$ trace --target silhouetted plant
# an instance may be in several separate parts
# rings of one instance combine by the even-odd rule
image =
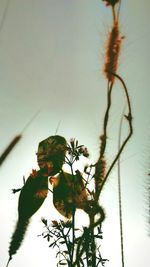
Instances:
[[[37,156],[39,166],[41,170],[32,170],[32,172],[24,184],[22,188],[19,196],[18,207],[18,219],[17,223],[16,228],[12,236],[9,249],[9,257],[8,264],[12,258],[12,256],[16,253],[20,246],[22,242],[28,225],[30,221],[30,219],[41,206],[47,196],[48,190],[48,176],[53,175],[60,171],[62,167],[65,158],[66,148],[66,142],[65,138],[55,135],[57,136],[52,136],[42,141],[39,145]],[[20,187],[19,189],[13,189],[13,193],[20,191]]]
[[[65,222],[61,220],[58,222],[53,220],[51,225],[48,225],[47,220],[43,218],[42,221],[45,226],[46,230],[47,231],[43,232],[41,236],[49,242],[49,247],[56,248],[57,252],[55,256],[59,258],[58,262],[58,266],[61,265],[67,265],[71,267],[74,266],[86,266],[91,266],[92,261],[91,260],[93,251],[89,250],[92,239],[87,227],[83,227],[82,229],[73,228],[75,232],[80,232],[84,233],[82,237],[81,237],[83,244],[84,248],[84,252],[82,253],[82,257],[78,258],[78,261],[73,261],[72,256],[72,252],[74,248],[74,246],[78,244],[79,241],[80,243],[80,237],[76,237],[73,242],[71,233],[72,227],[72,222],[68,221]],[[101,263],[102,266],[106,266],[104,265],[107,260],[102,258],[100,251],[100,247],[98,247],[97,250],[97,257],[96,255],[97,262],[96,266],[97,266]],[[97,233],[95,233],[94,238],[97,239],[102,239],[102,234],[100,226],[98,227],[97,228]]]
[[[71,209],[82,208],[89,216],[89,227],[83,228],[83,232],[81,236],[76,240],[73,232],[74,239],[73,240],[73,248],[76,244],[76,251],[75,260],[74,262],[72,257],[72,266],[84,266],[84,256],[87,262],[87,266],[91,266],[94,267],[99,265],[99,263],[104,265],[105,261],[100,261],[97,257],[96,251],[97,247],[96,241],[97,235],[95,235],[95,228],[99,225],[101,225],[105,217],[104,211],[99,205],[100,195],[104,185],[110,174],[112,170],[119,158],[123,150],[130,138],[133,132],[132,121],[132,114],[130,100],[127,87],[124,81],[121,76],[117,74],[118,62],[122,40],[124,39],[124,36],[121,36],[119,26],[119,17],[120,7],[121,1],[109,1],[105,1],[107,6],[111,6],[112,10],[113,19],[113,23],[112,28],[108,36],[108,40],[106,46],[106,52],[104,70],[105,76],[107,80],[108,84],[107,91],[107,105],[105,114],[104,119],[103,128],[103,132],[100,136],[100,146],[99,157],[96,163],[92,165],[90,170],[89,175],[93,172],[92,178],[94,179],[95,185],[95,190],[91,192],[87,186],[86,178],[85,180],[86,186],[84,187],[82,181],[82,188],[86,189],[88,197],[84,199],[85,201],[82,207],[77,206],[77,201],[73,202],[72,200],[72,205],[75,204]],[[112,94],[114,86],[115,79],[118,79],[121,83],[125,96],[127,102],[128,110],[127,116],[124,113],[124,117],[129,127],[129,131],[126,137],[121,144],[119,142],[119,149],[116,154],[112,162],[109,167],[106,167],[106,158],[105,153],[107,145],[108,131],[108,126],[110,110],[112,105]],[[72,139],[69,146],[70,159],[66,158],[66,163],[70,166],[72,175],[74,176],[73,164],[75,160],[79,160],[79,154],[77,149],[78,147],[78,142]],[[73,212],[72,226],[74,230],[74,213]],[[99,215],[99,218],[96,222],[96,215]],[[122,259],[122,266],[124,266],[124,263]],[[68,187],[67,183],[65,187]],[[80,173],[78,169],[77,171]],[[57,189],[58,183],[56,187]],[[74,186],[72,183],[72,187]],[[72,196],[73,199],[73,193]]]
[[[104,69],[105,77],[107,81],[107,97],[106,110],[104,116],[102,133],[99,138],[99,153],[97,161],[84,167],[83,173],[75,167],[74,163],[81,160],[81,157],[89,157],[88,149],[83,145],[79,145],[78,140],[72,138],[68,144],[64,137],[56,135],[48,137],[39,144],[37,155],[37,159],[40,170],[34,170],[21,189],[13,189],[13,194],[21,190],[19,198],[18,215],[18,222],[10,244],[9,253],[9,261],[16,252],[23,240],[26,229],[31,217],[40,207],[47,196],[48,190],[48,178],[53,187],[53,203],[58,212],[66,218],[59,221],[54,220],[49,224],[46,219],[41,219],[46,229],[41,236],[49,242],[49,247],[56,248],[57,250],[56,256],[58,260],[57,266],[66,265],[70,267],[76,267],[84,266],[93,267],[104,266],[107,260],[102,258],[100,250],[99,242],[102,238],[102,224],[105,218],[105,213],[103,209],[100,205],[100,199],[103,188],[112,170],[119,159],[121,154],[129,140],[133,132],[132,121],[132,113],[130,100],[127,87],[122,77],[118,73],[118,63],[122,41],[125,37],[120,34],[119,21],[119,17],[121,1],[117,0],[104,0],[107,6],[111,8],[113,20],[111,29],[107,39]],[[109,167],[107,161],[106,151],[108,140],[108,127],[111,108],[113,104],[113,91],[116,79],[119,81],[123,90],[128,109],[127,114],[123,114],[123,118],[122,122],[127,122],[128,126],[128,133],[123,142],[119,142],[119,147]],[[89,218],[89,225],[80,228],[76,228],[75,217],[77,209],[81,209],[86,212]],[[63,164],[67,164],[70,168],[70,172],[63,171]],[[95,186],[92,188],[91,184]]]
[[[66,217],[70,218],[72,214],[72,265],[70,266],[75,266],[81,264],[81,260],[84,262],[83,260],[85,256],[84,253],[88,251],[88,255],[86,255],[86,259],[88,260],[88,264],[93,264],[91,257],[93,258],[94,253],[95,249],[95,241],[96,235],[94,235],[94,229],[104,218],[104,211],[95,200],[94,195],[94,191],[90,191],[89,180],[89,175],[91,175],[92,169],[95,166],[90,166],[90,172],[86,172],[87,178],[83,178],[79,170],[74,170],[73,166],[74,162],[80,160],[81,155],[88,157],[89,155],[87,148],[82,145],[78,146],[78,141],[72,138],[69,145],[67,146],[68,150],[68,154],[66,154],[66,162],[70,167],[72,175],[67,174],[62,171],[56,178],[57,179],[56,186],[54,182],[53,189],[53,199],[60,202],[60,207],[55,205],[57,209],[60,213],[64,215],[64,212],[62,213],[62,209],[67,212]],[[75,212],[77,208],[84,210],[89,216],[89,222],[90,220],[89,228],[83,228],[82,230],[83,234],[76,239],[75,234],[75,229],[74,220]],[[101,216],[95,223],[94,217],[97,215]],[[76,251],[75,261],[74,259],[74,251]],[[58,190],[57,197],[55,197],[57,188]],[[90,178],[94,179],[93,174]],[[88,243],[88,249],[86,248]],[[97,239],[99,236],[97,234]]]

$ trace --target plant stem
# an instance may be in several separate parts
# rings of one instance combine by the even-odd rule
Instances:
[[[72,248],[71,259],[72,264],[73,262],[74,253],[75,239],[75,208],[73,208],[72,214],[73,212],[72,219]]]
[[[94,235],[94,227],[91,227],[91,234],[90,232],[91,236],[91,251],[92,255],[91,262],[91,267],[96,267],[96,245]],[[95,217],[93,214],[90,216],[90,224],[91,226],[94,225]]]
[[[109,114],[111,105],[111,97],[113,85],[113,83],[109,84],[108,82],[107,97],[107,107],[106,112],[104,118],[103,133],[103,140],[101,145],[100,158],[100,160],[103,156],[105,152],[107,141],[107,127],[109,118]]]
[[[66,245],[69,255],[70,261],[70,265],[68,262],[69,266],[70,267],[72,267],[72,261],[71,254],[71,250],[68,244],[68,242],[67,237],[70,230],[71,229],[69,229],[67,234],[65,236],[63,229],[64,228],[59,229],[61,230],[61,233]]]
[[[112,10],[113,20],[114,26],[116,22],[116,14],[114,6],[112,6]]]
[[[133,133],[132,118],[132,113],[130,100],[127,87],[124,81],[123,80],[118,74],[112,73],[116,78],[118,78],[122,84],[123,85],[123,89],[125,93],[127,101],[128,107],[128,115],[126,117],[127,120],[129,125],[129,133],[125,139],[120,147],[120,148],[112,163],[109,168],[109,169],[106,174],[105,178],[101,186],[100,191],[101,192],[106,181],[111,171],[118,160],[124,148],[128,142],[131,137]]]
[[[121,249],[121,253],[122,267],[124,267],[124,254],[123,237],[123,227],[122,210],[122,202],[121,185],[121,177],[120,162],[120,158],[119,156],[118,163],[118,190],[119,206],[119,211],[120,227],[120,233]],[[121,133],[123,120],[124,116],[124,111],[120,122],[119,132],[118,145],[118,150],[120,150],[121,142]]]
[[[107,98],[107,106],[104,118],[103,129],[103,133],[101,141],[100,150],[100,154],[99,158],[96,163],[95,166],[95,190],[96,194],[95,198],[97,202],[98,201],[102,185],[104,182],[105,181],[100,181],[100,176],[101,168],[100,170],[101,163],[103,159],[104,156],[107,143],[107,129],[109,118],[109,114],[111,106],[111,100],[113,85],[113,83],[110,84],[108,81]]]

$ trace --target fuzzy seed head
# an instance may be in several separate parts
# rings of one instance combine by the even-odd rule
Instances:
[[[105,61],[104,68],[104,72],[106,79],[110,82],[114,82],[115,77],[114,76],[112,73],[116,73],[117,71],[118,66],[118,62],[120,51],[122,40],[125,37],[120,36],[120,32],[119,30],[118,23],[115,23],[112,28],[112,29],[109,34],[108,39],[106,46]]]

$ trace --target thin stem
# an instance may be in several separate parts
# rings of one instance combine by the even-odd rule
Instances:
[[[57,239],[58,241],[60,239],[59,236],[56,232],[57,231],[51,231],[48,226],[45,226],[48,232],[55,236]]]
[[[72,223],[72,248],[71,259],[72,264],[73,262],[74,252],[75,238],[75,208],[73,208]]]
[[[6,267],[8,267],[10,260],[11,262],[12,257],[10,256],[7,263]]]
[[[111,171],[118,160],[124,148],[128,142],[131,137],[133,133],[132,119],[132,115],[130,99],[129,97],[128,90],[124,81],[123,80],[118,74],[112,73],[115,77],[119,79],[123,86],[123,89],[125,93],[127,101],[128,107],[128,114],[129,115],[125,116],[128,122],[129,126],[129,133],[125,139],[118,152],[109,169],[101,186],[100,191],[102,191],[102,189]]]
[[[70,164],[71,171],[72,175],[74,175],[73,172],[73,164]]]
[[[92,227],[91,230],[91,245],[92,259],[92,267],[96,267],[96,245],[94,235],[94,227]],[[95,217],[93,214],[91,217],[90,215],[90,224],[91,226],[94,225]]]
[[[103,132],[104,132],[103,135],[103,140],[100,153],[100,158],[102,158],[105,152],[107,141],[107,127],[109,119],[109,115],[111,104],[111,97],[113,85],[113,83],[110,84],[110,86],[108,82],[107,98],[107,107],[104,119]]]
[[[119,2],[119,4],[117,12],[117,21],[119,18],[121,6],[121,0]]]
[[[85,241],[83,245],[83,242],[86,235],[86,231],[85,229],[83,234],[79,239],[76,251],[76,257],[75,261],[73,265],[73,267],[77,267],[76,266],[80,267],[79,260],[82,256],[85,250],[86,250],[85,247]],[[80,249],[82,245],[82,249],[80,251]]]
[[[72,259],[71,250],[68,244],[68,242],[67,237],[70,230],[71,229],[69,229],[67,234],[65,235],[63,230],[61,227],[60,231],[61,229],[61,233],[67,247],[68,253],[69,253],[70,263],[70,267],[72,267]]]
[[[112,95],[113,83],[110,84],[108,81],[107,96],[107,107],[104,118],[103,131],[102,139],[100,149],[100,156],[98,160],[95,165],[95,189],[96,195],[95,197],[98,202],[100,192],[101,184],[99,187],[99,182],[98,182],[100,178],[100,168],[101,162],[104,156],[106,148],[107,142],[107,128],[109,119],[109,115],[111,106],[111,99]],[[103,184],[103,181],[102,182]]]
[[[116,22],[116,14],[114,6],[112,6],[112,10],[113,20],[114,25]]]
[[[72,264],[73,264],[74,253],[75,243],[75,213],[76,209],[77,208],[73,207],[72,212],[72,248],[71,255],[70,259]],[[73,169],[74,158],[72,156],[72,158],[70,161],[67,157],[68,164],[70,167],[72,176],[74,176]],[[73,187],[73,184],[72,185]]]
[[[119,157],[118,162],[118,190],[119,206],[119,212],[120,226],[120,230],[121,252],[122,267],[124,267],[124,247],[123,240],[124,242],[123,237],[123,227],[122,210],[122,202],[121,185],[121,176],[120,161],[121,157]],[[121,133],[123,120],[124,116],[124,111],[123,114],[121,118],[119,130],[118,146],[118,150],[120,150],[121,142]]]
[[[89,260],[88,254],[89,252],[89,243],[87,239],[86,250],[85,248],[86,258],[87,266],[89,266],[90,265]]]
[[[127,87],[124,81],[121,77],[121,76],[115,73],[110,73],[113,75],[119,80],[120,80],[121,84],[122,83],[124,91],[125,91],[126,99],[127,97],[127,102],[129,110],[129,115],[131,115],[131,105],[129,96]],[[132,129],[132,124],[130,121],[130,123]]]

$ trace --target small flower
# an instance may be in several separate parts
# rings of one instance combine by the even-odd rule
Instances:
[[[89,153],[87,148],[85,146],[81,146],[79,149],[80,156],[81,155],[83,155],[85,157],[89,157]]]
[[[89,157],[89,153],[87,148],[83,145],[78,145],[78,140],[74,139],[76,138],[71,138],[70,141],[70,143],[68,143],[67,148],[68,154],[70,157],[72,162],[77,161],[80,159],[80,156]]]
[[[59,224],[56,220],[52,220],[52,227],[58,227],[59,225]]]
[[[71,146],[74,150],[75,144],[75,138],[71,138],[70,141]]]
[[[85,147],[84,146],[83,156],[85,157],[89,157],[89,153],[87,148]]]

